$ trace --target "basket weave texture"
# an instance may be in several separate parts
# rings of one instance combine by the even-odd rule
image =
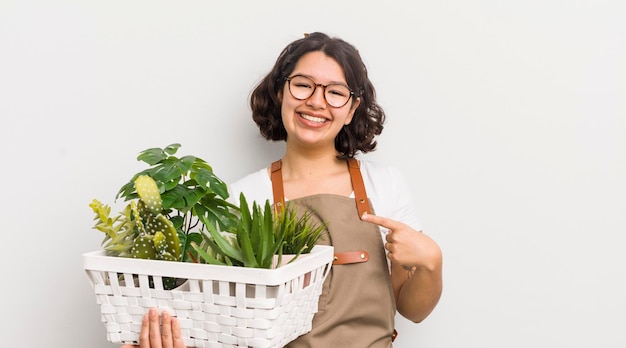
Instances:
[[[106,328],[108,340],[113,343],[124,343],[137,344],[143,316],[151,308],[156,308],[160,311],[166,310],[179,320],[183,337],[188,347],[282,347],[299,336],[310,331],[312,319],[318,308],[318,301],[324,281],[332,265],[333,247],[317,245],[309,254],[300,255],[295,261],[275,269],[263,269],[126,258],[108,256],[101,250],[83,254],[83,266],[93,287],[101,312],[101,318]],[[163,278],[177,278],[183,285],[168,291],[163,288]]]

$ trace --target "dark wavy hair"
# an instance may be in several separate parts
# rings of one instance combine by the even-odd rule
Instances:
[[[281,118],[281,101],[278,97],[286,82],[285,78],[292,73],[299,59],[304,55],[310,52],[320,51],[332,58],[342,67],[347,84],[355,93],[352,103],[359,97],[360,103],[350,124],[344,126],[335,139],[335,148],[340,154],[338,158],[343,159],[352,158],[359,152],[366,153],[375,150],[377,143],[374,138],[382,132],[385,119],[385,113],[376,100],[375,90],[368,76],[366,67],[363,62],[357,49],[352,45],[338,38],[332,38],[323,33],[315,32],[289,44],[281,53],[272,69],[253,90],[250,96],[250,104],[253,119],[258,126],[262,135],[268,140],[277,141],[286,140],[287,134]]]

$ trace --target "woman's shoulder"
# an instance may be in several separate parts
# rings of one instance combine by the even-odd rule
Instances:
[[[369,160],[359,160],[362,174],[372,180],[373,183],[386,182],[403,179],[403,175],[400,170],[400,169],[392,165],[382,163]]]
[[[257,183],[261,182],[265,180],[269,180],[269,178],[267,174],[267,168],[263,168],[248,174],[231,183],[231,186],[244,186],[251,183]]]
[[[422,229],[421,224],[412,195],[413,190],[403,173],[398,167],[381,163],[364,160],[360,162],[361,171],[368,196],[372,200],[373,208],[377,214],[408,224],[418,231]]]
[[[257,203],[264,203],[265,200],[270,198],[272,192],[271,181],[267,172],[267,168],[263,168],[254,172],[250,173],[228,185],[229,189],[230,201],[238,205],[239,203],[239,197],[242,192],[250,204],[253,201],[257,201]]]
[[[405,195],[411,191],[408,183],[404,175],[398,167],[383,163],[366,160],[360,160],[360,166],[363,179],[367,191],[370,198],[379,199],[386,201],[393,201],[397,197]]]

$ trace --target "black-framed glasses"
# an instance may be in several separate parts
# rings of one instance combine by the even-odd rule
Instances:
[[[288,87],[291,94],[295,99],[301,100],[305,100],[311,97],[315,92],[318,86],[323,88],[323,94],[326,102],[330,107],[339,108],[344,107],[355,93],[346,85],[338,83],[333,83],[326,85],[318,84],[309,77],[302,75],[295,75],[284,79],[288,82]]]

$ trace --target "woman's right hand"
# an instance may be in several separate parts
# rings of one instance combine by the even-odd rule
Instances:
[[[121,348],[186,348],[181,333],[179,321],[174,317],[173,317],[166,311],[162,311],[161,318],[162,323],[160,324],[159,316],[156,309],[152,308],[144,316],[142,322],[142,327],[139,339],[140,345],[122,345]]]

